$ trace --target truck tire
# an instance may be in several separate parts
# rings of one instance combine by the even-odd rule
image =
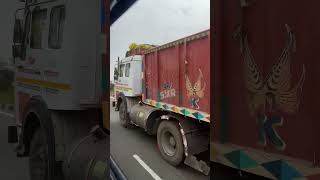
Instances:
[[[180,129],[177,123],[173,121],[169,121],[165,120],[160,123],[160,124],[157,131],[157,139],[159,150],[164,160],[165,160],[170,164],[174,166],[177,166],[181,164],[184,159],[184,147],[181,132],[180,134]]]
[[[29,165],[29,169],[30,179],[35,180],[48,180],[48,164],[49,166],[48,159],[48,147],[47,143],[46,136],[42,128],[38,128],[35,133],[34,133],[30,144]]]
[[[129,114],[127,112],[127,105],[125,99],[124,102],[123,100],[119,106],[119,112],[120,122],[123,127],[127,128],[131,128],[134,126],[130,123]]]

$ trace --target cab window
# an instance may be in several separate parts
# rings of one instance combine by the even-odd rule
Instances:
[[[30,47],[33,49],[41,49],[42,47],[42,40],[44,27],[46,22],[47,14],[47,9],[43,9],[35,8],[32,13],[32,17],[31,32],[31,38]]]
[[[125,76],[125,77],[129,77],[130,71],[130,63],[128,63],[127,65],[126,63]]]
[[[24,31],[26,31],[24,35],[24,43],[28,44],[29,46],[30,42],[30,38],[31,22],[31,14],[32,13],[28,12],[26,17],[25,28],[26,30]]]
[[[63,6],[59,6],[52,8],[50,18],[49,37],[48,44],[49,48],[54,49],[60,49],[62,45],[63,39],[63,32],[65,20],[65,7]]]
[[[122,64],[120,66],[120,77],[124,77],[124,74],[125,66],[126,65]]]
[[[118,79],[119,74],[118,69],[119,68],[114,68],[114,80],[117,81]]]

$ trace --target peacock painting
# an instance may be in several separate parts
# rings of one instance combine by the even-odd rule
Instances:
[[[294,52],[296,48],[296,40],[291,28],[286,23],[287,40],[284,48],[277,62],[272,67],[268,74],[264,78],[261,72],[260,72],[249,47],[247,35],[243,30],[237,34],[240,41],[241,53],[244,60],[243,75],[245,82],[245,86],[247,90],[249,110],[252,116],[255,116],[259,130],[258,131],[259,144],[266,145],[266,141],[267,139],[277,148],[281,150],[285,149],[286,144],[274,128],[283,124],[283,115],[269,115],[272,114],[277,114],[271,112],[278,112],[290,114],[295,113],[298,111],[302,89],[305,78],[305,66],[302,64],[302,73],[297,83],[293,86],[291,70],[291,58],[292,52]]]

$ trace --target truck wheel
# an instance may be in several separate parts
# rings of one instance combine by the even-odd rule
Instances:
[[[41,128],[40,128],[38,129],[37,129],[32,138],[30,145],[29,167],[30,179],[35,180],[47,180],[48,178],[48,148],[45,134]]]
[[[175,122],[165,120],[161,122],[157,131],[157,140],[159,149],[162,156],[166,161],[172,165],[177,166],[182,163],[182,162],[184,158],[184,148],[183,143],[182,136],[179,129],[180,129],[177,123]]]
[[[121,102],[121,103],[119,107],[119,112],[120,122],[122,126],[128,128],[132,128],[133,125],[130,122],[129,117],[127,111],[127,106],[125,101]]]

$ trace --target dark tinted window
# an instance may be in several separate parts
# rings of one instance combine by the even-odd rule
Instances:
[[[45,25],[45,23],[47,16],[47,10],[45,9],[38,9],[36,8],[32,13],[32,19],[31,34],[31,38],[30,47],[34,49],[41,49],[42,47],[42,38],[43,34],[42,32]]]
[[[126,64],[125,77],[129,77],[130,71],[130,63]]]
[[[49,36],[49,40],[48,42],[49,48],[54,49],[60,49],[62,45],[63,39],[63,31],[65,19],[65,7],[63,6],[60,6],[52,8],[51,13],[50,19]]]
[[[126,65],[122,64],[120,66],[120,77],[124,77],[124,74],[125,66]]]

